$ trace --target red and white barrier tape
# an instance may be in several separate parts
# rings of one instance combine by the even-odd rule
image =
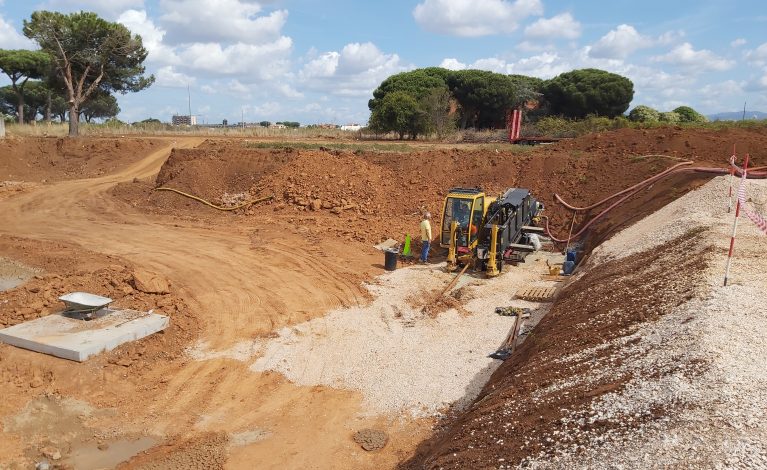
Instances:
[[[747,217],[767,236],[767,221],[763,215],[749,208],[746,204],[746,189],[745,185],[746,181],[746,171],[743,170],[740,184],[737,195],[741,207]]]

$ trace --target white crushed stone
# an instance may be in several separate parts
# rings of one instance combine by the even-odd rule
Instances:
[[[603,395],[593,403],[586,417],[574,414],[562,424],[576,426],[561,433],[553,449],[522,463],[531,468],[767,468],[767,271],[767,238],[760,234],[747,218],[741,218],[729,286],[721,286],[733,214],[726,214],[727,179],[721,176],[620,233],[598,249],[599,253],[591,262],[617,258],[657,246],[695,227],[706,227],[706,243],[714,243],[718,249],[710,255],[711,264],[706,273],[707,283],[695,298],[660,317],[658,321],[642,324],[633,334],[614,340],[614,344],[622,344],[620,365],[609,367],[609,358],[594,363],[593,374],[603,377],[631,372],[635,375],[623,390]],[[767,197],[767,181],[751,181],[748,195],[760,201]],[[603,432],[583,431],[576,425],[607,421],[616,427]],[[660,408],[665,418],[653,420],[641,420]],[[657,378],[648,376],[648,371],[672,371]],[[571,443],[578,438],[587,439],[587,445]],[[582,359],[581,354],[568,357],[564,361]],[[554,383],[552,389],[562,388],[563,384]]]
[[[661,246],[671,240],[684,234],[693,227],[715,225],[722,222],[728,206],[727,196],[729,185],[727,177],[717,177],[704,185],[686,194],[613,236],[596,248],[591,254],[592,264],[597,265],[613,259],[618,259]],[[746,218],[740,221],[750,223]],[[737,178],[734,184],[738,183]]]
[[[408,412],[415,416],[433,415],[452,403],[460,408],[474,399],[500,362],[486,357],[501,346],[515,320],[494,314],[495,307],[512,305],[538,308],[537,317],[549,306],[512,299],[516,289],[530,283],[539,283],[540,274],[545,272],[545,260],[557,254],[533,253],[526,263],[511,267],[496,279],[474,279],[462,288],[461,298],[468,315],[450,309],[431,319],[409,304],[414,296],[434,295],[446,286],[453,276],[444,272],[444,264],[400,269],[377,278],[377,283],[367,286],[375,299],[367,306],[335,310],[323,317],[278,331],[279,337],[265,341],[262,354],[251,367],[255,371],[277,370],[298,385],[321,385],[361,391],[363,395],[363,404],[368,414]]]

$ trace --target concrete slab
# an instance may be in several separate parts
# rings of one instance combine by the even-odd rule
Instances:
[[[88,321],[72,318],[60,313],[53,314],[0,330],[0,342],[66,359],[81,362],[102,352],[111,350],[124,343],[137,340],[167,328],[169,324],[169,317],[153,313],[140,312],[133,310],[118,310],[104,309],[99,311],[96,319]]]

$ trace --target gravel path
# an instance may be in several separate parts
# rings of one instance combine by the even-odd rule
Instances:
[[[767,307],[767,241],[746,218],[741,218],[729,286],[721,286],[732,219],[726,212],[727,178],[717,178],[613,237],[595,251],[590,263],[619,258],[654,247],[694,227],[703,227],[706,231],[705,242],[715,245],[706,274],[707,282],[692,299],[668,312],[657,321],[645,323],[634,333],[613,341],[621,346],[622,361],[615,368],[595,370],[596,374],[624,374],[631,371],[633,377],[622,391],[604,395],[594,402],[587,416],[572,416],[573,432],[580,435],[553,436],[557,442],[548,452],[522,463],[533,468],[767,468]],[[749,181],[749,194],[755,202],[767,199],[767,181]],[[570,424],[565,420],[563,426],[565,434]],[[658,419],[644,419],[654,415],[663,417]],[[584,427],[584,422],[597,424]]]
[[[454,402],[459,407],[472,401],[500,362],[486,357],[501,345],[513,324],[513,319],[494,314],[495,307],[510,305],[545,308],[541,305],[512,299],[517,288],[529,283],[539,283],[540,274],[546,271],[545,260],[558,255],[537,253],[529,256],[527,263],[508,269],[496,279],[473,279],[459,290],[464,313],[452,308],[432,318],[423,314],[417,305],[443,289],[453,277],[443,271],[444,265],[417,266],[384,274],[368,287],[374,299],[368,306],[336,310],[323,317],[279,331],[279,336],[263,344],[263,355],[251,366],[254,371],[276,370],[299,385],[325,385],[362,391],[366,410],[370,413],[395,413],[406,411],[416,416],[432,415]]]

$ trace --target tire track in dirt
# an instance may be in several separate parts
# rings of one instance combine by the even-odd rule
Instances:
[[[87,180],[72,180],[38,187],[0,202],[0,234],[47,240],[67,240],[101,253],[119,256],[170,279],[202,324],[202,338],[212,350],[223,350],[286,325],[312,319],[330,309],[365,302],[366,297],[343,260],[335,260],[298,234],[281,231],[278,227],[264,229],[274,242],[253,250],[248,235],[248,227],[235,225],[219,226],[147,216],[106,194],[116,183],[155,176],[173,147],[193,147],[203,139],[188,138],[174,142],[114,174]],[[223,358],[202,361],[188,360],[166,364],[156,363],[150,375],[155,383],[139,386],[114,405],[133,427],[161,435],[190,436],[206,431],[238,432],[256,427],[268,429],[274,438],[238,450],[239,457],[251,462],[254,457],[266,467],[316,465],[318,461],[338,463],[336,456],[348,452],[343,436],[351,426],[359,425],[360,398],[353,393],[322,388],[293,386],[277,373],[255,374],[244,363]],[[382,454],[370,462],[394,458]]]

